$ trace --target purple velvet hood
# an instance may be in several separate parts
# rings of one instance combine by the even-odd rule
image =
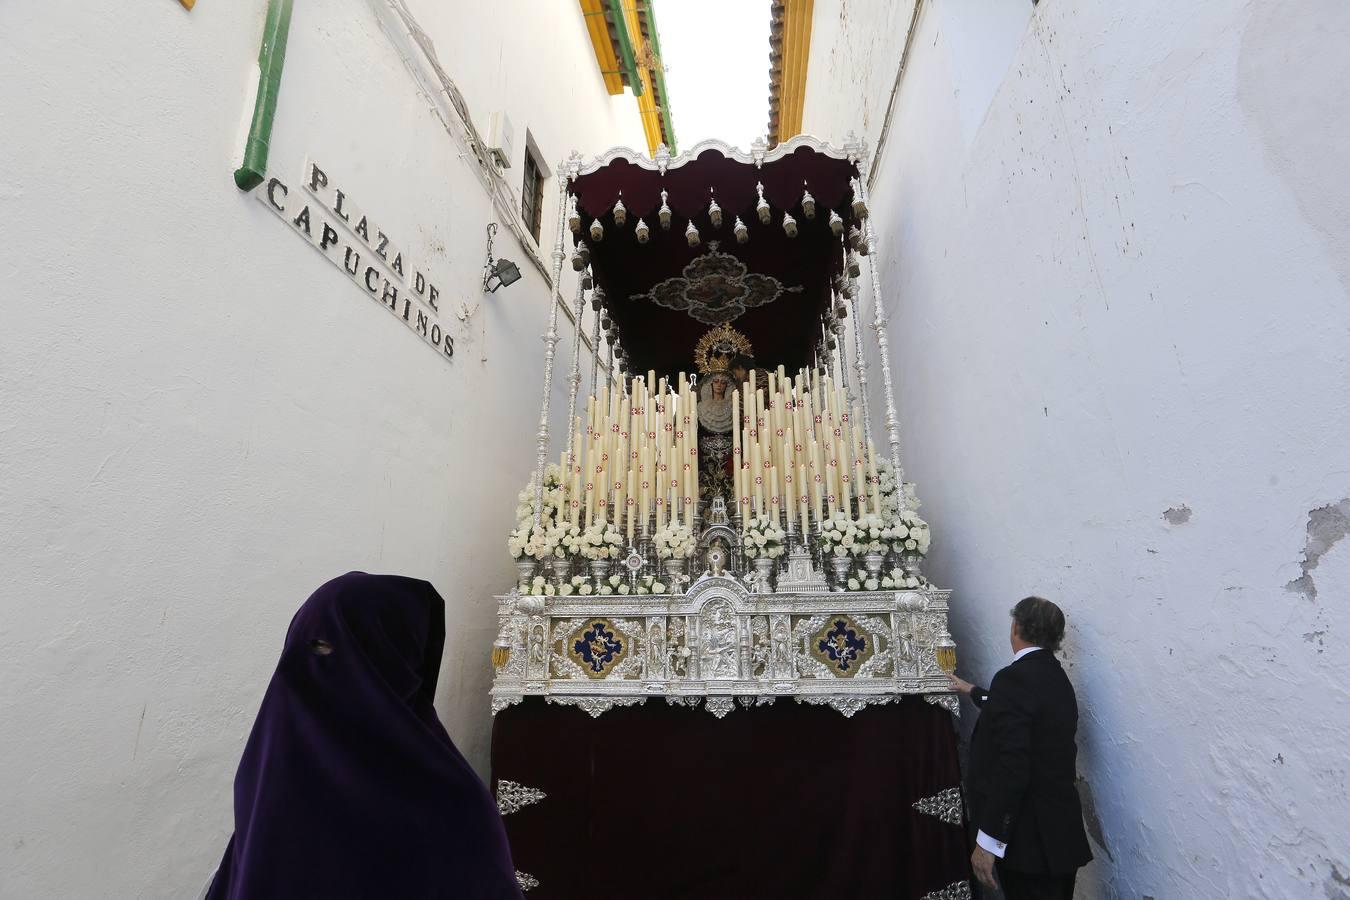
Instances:
[[[443,600],[429,583],[411,578],[350,573],[322,585],[293,617],[281,656],[249,738],[234,783],[235,830],[208,895],[209,900],[388,898],[471,898],[521,898],[500,814],[485,786],[459,752],[432,709],[445,636]]]

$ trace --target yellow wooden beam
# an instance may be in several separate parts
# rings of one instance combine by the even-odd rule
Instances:
[[[814,0],[791,0],[792,12],[793,46],[793,69],[789,92],[790,112],[785,139],[800,134],[802,125],[810,48],[810,42]]]
[[[579,0],[579,4],[607,91],[611,95],[623,94],[624,86],[620,64],[615,54],[604,15],[604,0]]]
[[[814,0],[782,0],[781,64],[776,74],[770,75],[777,82],[779,101],[779,114],[776,141],[781,142],[801,133],[808,68]]]

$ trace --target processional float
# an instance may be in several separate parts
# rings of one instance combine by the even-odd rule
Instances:
[[[505,723],[523,701],[577,707],[596,719],[613,709],[654,703],[704,709],[720,720],[740,705],[754,716],[779,699],[835,709],[848,719],[868,707],[912,701],[902,730],[958,708],[944,673],[954,670],[956,652],[947,625],[948,593],[927,582],[921,564],[930,539],[912,487],[904,481],[874,232],[868,215],[865,149],[855,138],[838,148],[804,135],[769,149],[759,141],[747,152],[708,141],[673,159],[663,146],[652,159],[619,147],[588,163],[575,154],[560,167],[559,223],[534,474],[521,494],[509,547],[520,575],[514,588],[497,599],[499,628],[493,650],[494,779],[505,812],[548,792],[526,784],[520,744],[536,742],[553,725],[540,718],[529,731]],[[572,306],[577,327],[571,351],[566,435],[551,445],[549,404],[557,356],[560,275],[567,260],[580,275]],[[859,324],[859,278],[865,265],[872,279],[872,322],[881,370],[885,412],[878,423],[870,410],[865,330]],[[937,743],[952,750],[940,764],[942,787],[908,805],[952,826],[955,742],[949,724]],[[596,313],[588,396],[582,397],[581,319],[588,300]],[[966,882],[945,873],[922,896],[969,896]],[[660,735],[710,727],[635,720],[629,731]],[[777,712],[787,740],[818,720],[799,725]],[[610,349],[605,378],[598,363],[601,331]],[[631,896],[665,896],[651,885]],[[947,868],[960,875],[961,852]],[[521,874],[528,887],[543,879]]]

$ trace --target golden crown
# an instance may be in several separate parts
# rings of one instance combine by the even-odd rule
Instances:
[[[695,347],[694,362],[699,373],[705,375],[715,372],[728,370],[737,355],[753,357],[753,348],[746,337],[731,327],[727,322],[710,330],[702,336]]]

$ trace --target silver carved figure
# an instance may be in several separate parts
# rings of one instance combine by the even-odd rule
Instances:
[[[706,680],[736,678],[738,674],[736,620],[730,603],[726,601],[715,601],[706,608],[701,619],[701,641],[702,647],[700,660],[702,677]]]

